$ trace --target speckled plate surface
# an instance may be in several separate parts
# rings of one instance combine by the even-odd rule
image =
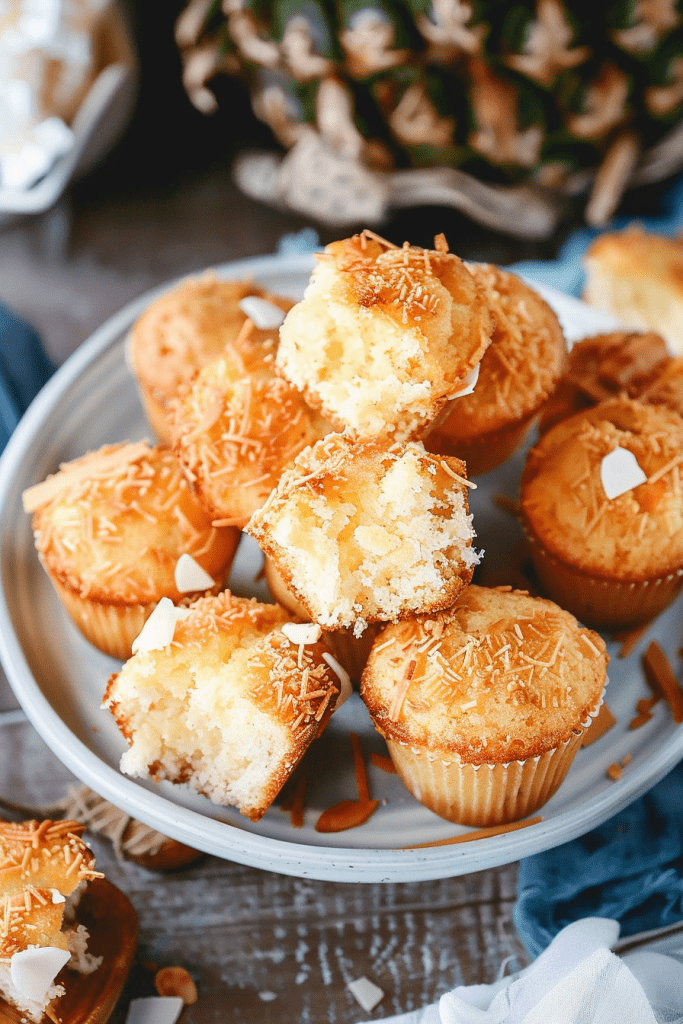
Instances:
[[[223,858],[296,876],[341,881],[409,881],[454,876],[509,862],[569,840],[595,827],[648,789],[683,757],[683,726],[675,726],[665,704],[657,705],[652,721],[634,732],[627,729],[638,699],[649,694],[640,668],[640,654],[651,638],[657,638],[676,666],[682,619],[681,598],[657,620],[628,659],[617,659],[618,645],[608,642],[612,660],[607,700],[618,722],[600,741],[579,752],[562,787],[542,811],[544,821],[516,832],[456,845],[409,849],[468,832],[428,812],[407,793],[398,778],[369,766],[371,796],[383,801],[377,812],[361,827],[332,835],[316,833],[314,825],[322,809],[356,794],[348,732],[357,731],[366,752],[385,750],[357,696],[339,711],[309,757],[311,767],[304,826],[296,830],[276,803],[259,823],[251,823],[232,808],[218,807],[186,788],[128,778],[117,769],[125,744],[108,713],[99,708],[108,677],[119,665],[90,646],[67,618],[35,554],[29,517],[22,512],[21,491],[56,470],[58,464],[104,444],[150,436],[125,358],[123,341],[130,326],[158,291],[141,297],[110,320],[62,366],[28,410],[0,460],[0,653],[9,681],[32,724],[55,754],[84,782],[132,815],[180,841]],[[521,535],[515,520],[492,500],[499,494],[515,497],[524,454],[480,479],[470,499],[480,547],[485,550],[482,581],[504,578]],[[299,298],[309,277],[312,257],[264,257],[216,268],[221,277],[252,276],[273,291]],[[558,312],[570,341],[612,327],[610,318],[561,293],[538,288]],[[256,545],[244,537],[229,583],[234,592],[267,598],[262,583],[255,582],[262,560]],[[609,779],[605,769],[628,754],[633,757],[618,783]]]

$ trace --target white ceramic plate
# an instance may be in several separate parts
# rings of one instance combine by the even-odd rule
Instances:
[[[681,602],[662,615],[629,660],[619,661],[613,642],[608,702],[619,723],[598,742],[579,752],[564,784],[542,811],[543,822],[515,832],[452,846],[406,849],[469,831],[441,819],[414,801],[396,777],[369,766],[371,795],[384,801],[373,817],[362,827],[331,835],[318,834],[313,827],[321,811],[342,798],[357,798],[347,733],[357,731],[366,752],[385,749],[357,696],[342,708],[310,754],[311,768],[304,827],[293,829],[288,815],[275,804],[259,823],[251,823],[233,809],[216,806],[185,788],[132,779],[119,774],[118,762],[125,745],[109,714],[99,709],[107,678],[119,664],[96,651],[82,638],[63,611],[34,551],[29,517],[22,512],[21,493],[25,487],[43,479],[61,463],[100,445],[150,435],[124,358],[123,339],[135,318],[160,290],[130,305],[106,324],[65,363],[33,403],[14,434],[0,462],[0,654],[9,679],[29,719],[52,750],[82,781],[134,816],[178,840],[223,858],[296,876],[341,881],[407,881],[453,876],[508,862],[568,841],[601,823],[654,784],[683,756],[683,727],[675,726],[664,703],[657,705],[652,721],[636,731],[627,730],[639,697],[649,694],[640,669],[640,652],[651,637],[657,637],[674,660],[680,635]],[[503,578],[521,537],[515,520],[493,503],[495,494],[515,496],[523,455],[479,480],[479,488],[470,495],[479,545],[485,549],[482,580]],[[235,263],[217,269],[225,277],[253,276],[273,291],[299,297],[308,279],[313,258],[272,257]],[[562,294],[541,289],[558,312],[570,340],[612,327],[611,319]],[[261,556],[252,541],[241,546],[229,586],[238,593],[266,597],[262,584],[254,584]],[[605,769],[628,754],[633,756],[619,783],[609,780]]]

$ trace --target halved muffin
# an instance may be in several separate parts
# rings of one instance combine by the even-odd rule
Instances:
[[[470,580],[478,557],[472,545],[474,533],[468,507],[465,467],[459,460],[429,454],[418,441],[389,447],[375,441],[354,441],[346,435],[332,434],[302,452],[261,509],[253,515],[245,529],[261,545],[288,590],[299,601],[313,621],[330,630],[351,627],[358,636],[370,622],[395,620],[405,615],[447,607]]]
[[[236,805],[241,813],[255,821],[263,815],[333,711],[342,686],[339,677],[324,655],[330,656],[315,627],[296,622],[282,607],[236,597],[226,591],[217,596],[198,599],[188,610],[182,610],[171,641],[147,642],[109,681],[103,706],[110,710],[130,747],[121,758],[121,770],[130,775],[186,783],[218,804]]]
[[[278,371],[305,395],[306,400],[339,430],[347,430],[355,437],[402,441],[423,436],[448,400],[459,392],[489,345],[492,322],[483,291],[458,257],[449,252],[443,235],[436,240],[434,251],[410,246],[396,247],[367,231],[330,245],[320,254],[303,300],[292,308],[280,330],[280,343],[276,360]]]

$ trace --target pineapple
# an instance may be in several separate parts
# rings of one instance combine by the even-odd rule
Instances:
[[[183,56],[186,87],[197,106],[208,112],[216,106],[209,84],[220,74],[241,75],[248,83],[254,110],[285,150],[316,146],[366,171],[383,173],[414,168],[453,168],[497,187],[525,182],[574,195],[594,184],[587,208],[589,219],[607,221],[629,182],[662,176],[683,165],[683,0],[615,0],[596,7],[583,0],[332,0],[191,0],[177,21],[176,36]],[[656,145],[657,158],[648,163],[647,152]]]

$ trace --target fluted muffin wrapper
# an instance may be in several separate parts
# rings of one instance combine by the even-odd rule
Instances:
[[[120,660],[126,660],[131,657],[132,644],[141,631],[144,624],[156,605],[156,601],[146,604],[119,605],[91,600],[66,587],[58,580],[50,576],[53,585],[65,609],[74,623],[88,641],[104,653]]]
[[[636,581],[630,581],[594,576],[582,570],[558,561],[532,533],[528,524],[524,524],[529,547],[529,552],[544,593],[587,626],[600,629],[625,629],[651,620],[663,611],[677,596],[683,585],[683,567],[662,575]]]
[[[507,824],[524,818],[542,807],[555,793],[565,778],[587,730],[600,711],[609,679],[606,678],[602,693],[595,707],[564,742],[535,757],[503,763],[485,763],[476,765],[466,761],[456,754],[412,747],[408,744],[385,737],[392,761],[405,786],[418,801],[443,818],[459,824],[478,827],[487,827]]]
[[[582,739],[581,733],[571,736],[566,742],[536,757],[504,764],[490,764],[474,765],[458,759],[447,760],[437,755],[389,740],[387,744],[395,767],[406,787],[418,801],[443,818],[462,825],[485,827],[505,824],[519,820],[531,814],[544,805],[557,790],[567,774]]]

